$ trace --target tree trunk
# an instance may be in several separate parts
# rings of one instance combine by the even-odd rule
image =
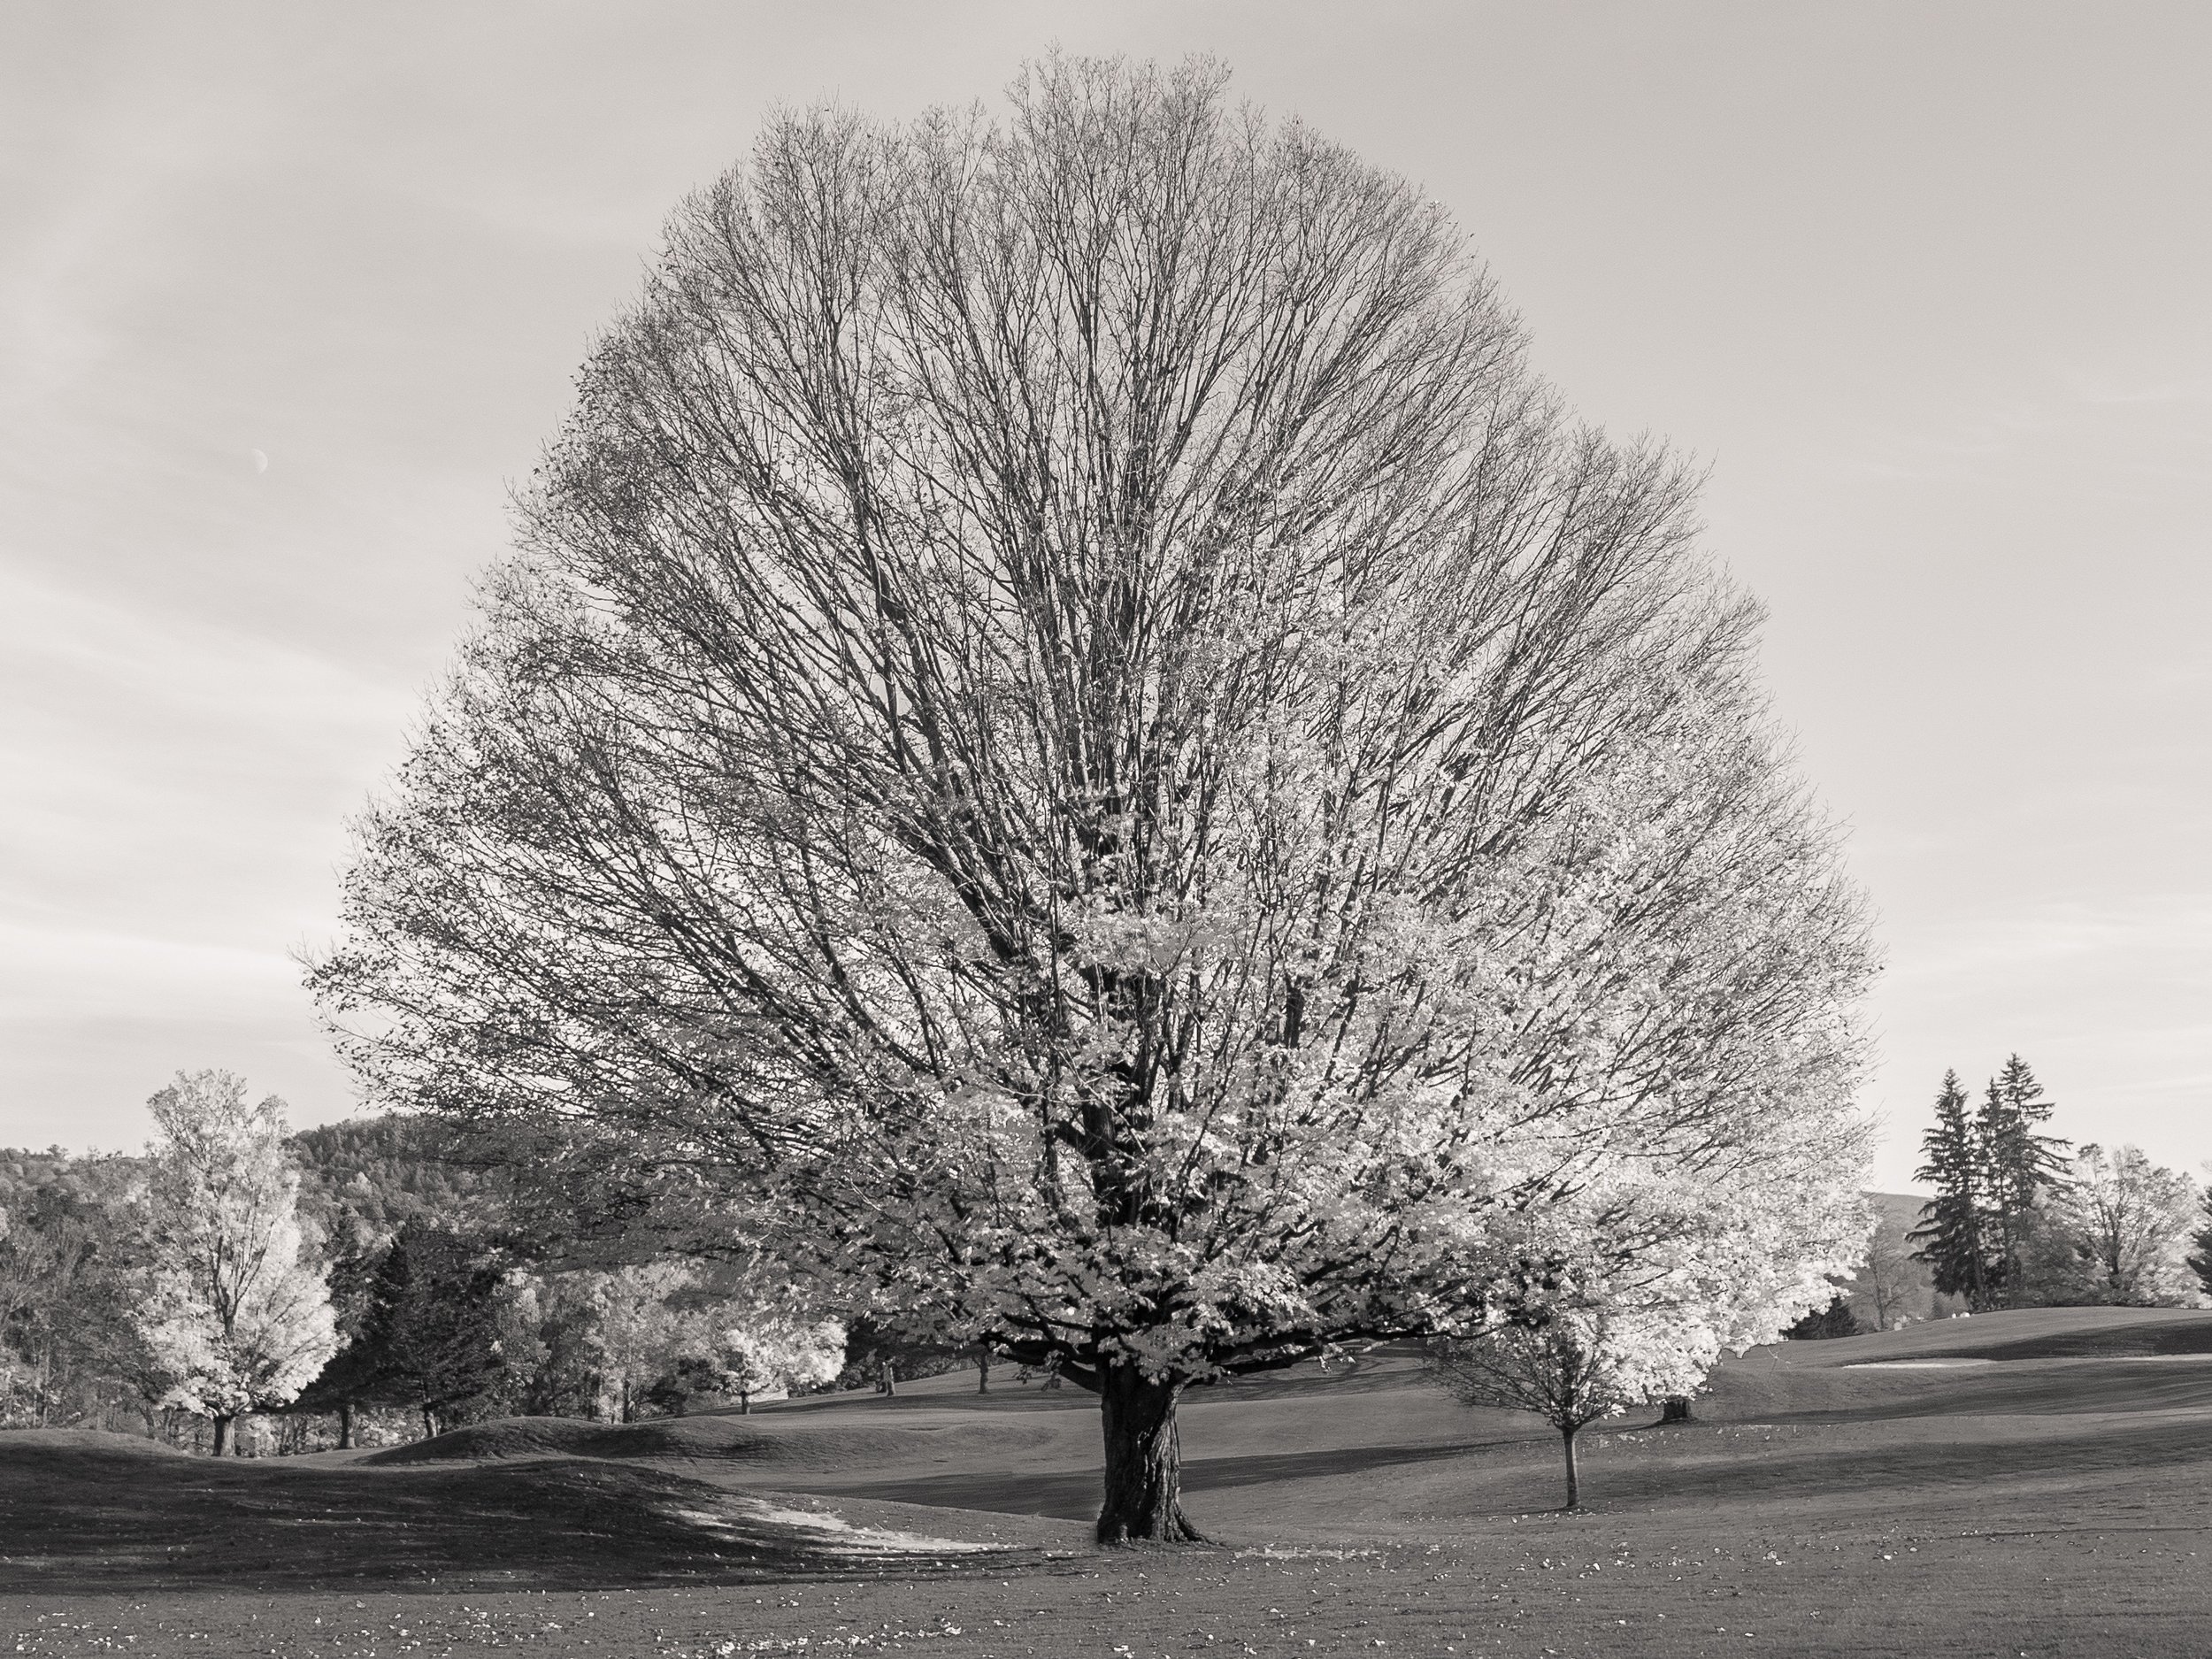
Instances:
[[[231,1429],[234,1419],[232,1416],[219,1415],[212,1417],[213,1439],[211,1455],[217,1457],[224,1456],[231,1448]]]
[[[749,1390],[741,1389],[739,1393],[741,1415],[749,1415]]]
[[[340,1403],[338,1411],[339,1425],[338,1449],[351,1449],[354,1444],[354,1406],[349,1401]]]
[[[1665,1424],[1686,1423],[1693,1420],[1690,1398],[1686,1395],[1667,1396],[1663,1402],[1661,1423]]]
[[[1135,1364],[1125,1362],[1102,1365],[1100,1373],[1100,1397],[1104,1448],[1104,1502],[1095,1529],[1100,1543],[1203,1541],[1181,1509],[1179,1499],[1179,1439],[1175,1411],[1182,1384],[1148,1379]]]
[[[984,1350],[979,1355],[979,1394],[988,1394],[991,1362],[989,1351]]]
[[[1566,1486],[1566,1510],[1572,1511],[1578,1508],[1578,1483],[1575,1440],[1577,1431],[1575,1427],[1570,1426],[1562,1429],[1564,1455]]]

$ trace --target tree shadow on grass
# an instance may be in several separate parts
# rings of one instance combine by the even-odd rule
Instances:
[[[2116,1359],[2212,1355],[2212,1317],[2182,1319],[2056,1333],[1984,1346],[1965,1345],[1915,1350],[1915,1358],[1969,1357],[1999,1361],[2081,1358]]]
[[[1899,1494],[1980,1487],[1994,1481],[2040,1478],[2090,1483],[2114,1473],[2170,1472],[2190,1464],[2212,1465],[2212,1420],[2125,1422],[2103,1421],[2014,1439],[1964,1439],[1949,1442],[1916,1437],[1886,1444],[1840,1444],[1816,1434],[1759,1443],[1713,1436],[1693,1440],[1637,1436],[1634,1456],[1600,1463],[1587,1477],[1594,1496],[1609,1508],[1782,1497],[1821,1500],[1874,1492]]]
[[[2030,1416],[2174,1411],[2212,1409],[2212,1362],[2133,1363],[2102,1356],[1992,1364],[1949,1371],[1847,1366],[1761,1371],[1747,1368],[1721,1373],[1700,1414],[1719,1420],[1850,1422],[1936,1416]]]
[[[933,1475],[892,1480],[790,1485],[793,1490],[924,1505],[1078,1520],[1094,1518],[1101,1506],[1102,1477],[1097,1470],[1029,1472],[997,1471]],[[1363,1447],[1299,1452],[1187,1459],[1180,1467],[1183,1491],[1192,1494],[1282,1481],[1339,1476],[1460,1457],[1489,1447],[1525,1447],[1525,1439]]]
[[[915,1553],[860,1561],[769,1522],[726,1491],[661,1470],[577,1459],[399,1471],[263,1460],[189,1459],[111,1436],[0,1435],[0,1592],[114,1592],[204,1588],[348,1588],[436,1582],[451,1589],[625,1586],[956,1571],[964,1558]],[[999,1571],[1024,1552],[1001,1552],[987,1558]]]

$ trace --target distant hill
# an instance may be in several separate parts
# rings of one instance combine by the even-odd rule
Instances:
[[[503,1220],[504,1206],[494,1194],[488,1172],[465,1161],[454,1133],[437,1121],[395,1114],[353,1119],[298,1132],[288,1141],[302,1176],[301,1207],[326,1237],[357,1240],[385,1240],[411,1220],[464,1230],[482,1230]]]

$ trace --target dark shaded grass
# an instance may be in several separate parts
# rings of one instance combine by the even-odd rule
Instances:
[[[2212,1409],[2212,1359],[2135,1363],[2099,1359],[2026,1361],[1952,1371],[1840,1367],[1776,1367],[1762,1371],[1750,1364],[1723,1370],[1698,1412],[1717,1420],[1866,1421],[1939,1416],[1993,1416],[2152,1412]]]
[[[1328,1554],[1198,1549],[1091,1552],[1022,1572],[632,1590],[580,1594],[309,1593],[277,1595],[0,1598],[0,1649],[53,1656],[127,1651],[156,1658],[242,1653],[336,1659],[511,1647],[538,1653],[702,1659],[735,1654],[927,1654],[938,1659],[1146,1659],[1217,1652],[1248,1659],[1460,1655],[1669,1659],[1775,1653],[1810,1659],[2204,1659],[2212,1626],[2211,1551],[2200,1465],[2086,1479],[2062,1492],[1999,1482],[1984,1490],[1909,1488],[1884,1510],[1833,1519],[1809,1505],[1752,1502],[1573,1516],[1503,1516],[1360,1532],[1346,1527]],[[1283,1543],[1281,1520],[1326,1521],[1325,1484],[1246,1494],[1250,1540]],[[1445,1483],[1471,1463],[1429,1465],[1424,1478]]]
[[[2139,1357],[2212,1353],[2212,1310],[2162,1308],[2072,1307],[1998,1310],[1965,1318],[1925,1322],[1900,1330],[1839,1340],[1791,1342],[1760,1348],[1740,1361],[1724,1362],[1723,1369],[1823,1368],[1878,1361],[1951,1358],[2006,1360]]]
[[[88,1434],[0,1438],[0,1593],[134,1591],[180,1586],[276,1589],[403,1584],[563,1588],[705,1583],[878,1571],[878,1565],[847,1562],[755,1521],[720,1488],[660,1469],[580,1459],[398,1471],[274,1460],[215,1460],[149,1454],[138,1442]],[[929,1556],[901,1558],[900,1572],[936,1571],[943,1563]],[[712,1526],[685,1517],[712,1516]]]
[[[1960,1438],[1874,1438],[1857,1429],[1780,1431],[1755,1442],[1730,1431],[1612,1437],[1607,1446],[1585,1455],[1586,1500],[1606,1510],[1739,1502],[1784,1497],[1841,1511],[1844,1501],[1871,1494],[1904,1502],[1948,1501],[1948,1494],[2014,1481],[2057,1481],[2125,1486],[2124,1476],[2165,1476],[2180,1465],[2212,1468],[2212,1418],[2085,1419],[2060,1430],[2007,1438],[1964,1431]],[[1471,1510],[1529,1509],[1557,1503],[1558,1471],[1528,1448],[1517,1459],[1488,1459],[1466,1470],[1463,1490]]]
[[[357,1461],[366,1466],[416,1466],[490,1459],[567,1456],[616,1460],[661,1459],[734,1462],[755,1472],[784,1470],[840,1470],[874,1463],[887,1465],[924,1460],[953,1461],[1052,1443],[1055,1425],[1030,1421],[993,1421],[988,1416],[949,1415],[941,1400],[932,1409],[943,1422],[923,1425],[900,1422],[898,1413],[874,1412],[831,1421],[795,1415],[704,1415],[618,1425],[549,1417],[509,1417],[457,1428],[434,1438],[379,1450]]]
[[[45,1594],[0,1598],[0,1627],[25,1654],[362,1655],[526,1645],[531,1651],[700,1659],[733,1652],[925,1652],[947,1659],[1230,1654],[1292,1659],[1348,1653],[1675,1658],[1759,1652],[1827,1658],[2205,1658],[2212,1646],[2212,1364],[2104,1363],[2112,1340],[2160,1322],[2113,1316],[2092,1358],[2039,1359],[1956,1371],[1856,1371],[1836,1361],[1895,1352],[1948,1333],[1915,1331],[1732,1364],[1688,1427],[1609,1426],[1594,1433],[1584,1471],[1591,1513],[1559,1516],[1556,1442],[1473,1417],[1453,1424],[1455,1444],[1412,1443],[1432,1419],[1386,1394],[1382,1368],[1280,1419],[1280,1453],[1243,1429],[1187,1466],[1195,1519],[1216,1536],[1273,1553],[1210,1549],[1000,1555],[955,1565],[897,1562],[851,1578],[715,1561],[722,1584],[672,1574],[659,1549],[714,1548],[664,1532],[632,1553],[618,1536],[633,1513],[681,1533],[666,1507],[712,1509],[716,1494],[669,1463],[733,1485],[753,1478],[748,1455],[698,1455],[705,1442],[749,1435],[703,1429],[603,1442],[603,1452],[642,1463],[580,1461],[379,1469],[210,1463],[134,1448],[101,1503],[167,1502],[156,1487],[206,1487],[277,1471],[323,1491],[438,1493],[477,1508],[444,1536],[450,1554],[401,1594],[348,1576],[339,1554],[320,1580],[270,1578],[271,1595],[167,1593],[158,1578],[37,1578]],[[1071,1468],[1033,1475],[872,1467],[865,1449],[815,1488],[858,1522],[868,1494],[974,1506],[991,1486],[1013,1512],[1087,1517],[1097,1502],[1096,1472]],[[287,1522],[270,1488],[238,1486],[227,1513],[185,1512],[152,1530],[238,1548]],[[480,1534],[564,1525],[582,1529],[542,1559],[571,1564],[505,1585],[463,1571],[497,1554]],[[1972,1322],[1991,1348],[2068,1334],[2064,1321],[2024,1314]],[[1060,1541],[1080,1531],[1065,1521],[1005,1521],[1005,1538]],[[532,1487],[539,1515],[512,1488],[587,1471],[638,1482]],[[251,1577],[196,1574],[167,1581],[245,1591]],[[6,1540],[22,1539],[20,1506],[0,1509]],[[1341,1444],[1379,1430],[1404,1445]],[[887,1522],[935,1532],[929,1515]],[[977,1401],[979,1419],[1019,1422]],[[855,1448],[876,1443],[856,1417]]]
[[[787,1481],[788,1489],[826,1496],[849,1497],[1075,1520],[1094,1519],[1100,1508],[1102,1475],[1095,1470],[1082,1471],[972,1472],[876,1480]],[[1493,1446],[1521,1447],[1524,1440],[1462,1442],[1443,1445],[1402,1445],[1188,1459],[1182,1465],[1182,1485],[1187,1495],[1293,1479],[1323,1479],[1460,1458]]]
[[[2193,1318],[2127,1326],[2109,1331],[2084,1330],[2055,1333],[1977,1347],[1940,1348],[1926,1350],[1920,1357],[1971,1356],[1997,1361],[2079,1358],[2115,1358],[2212,1356],[2212,1315]]]

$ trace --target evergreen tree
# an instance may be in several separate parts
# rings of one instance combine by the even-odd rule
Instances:
[[[1947,1070],[1935,1106],[1936,1124],[1923,1137],[1924,1161],[1914,1178],[1936,1184],[1937,1196],[1922,1208],[1922,1225],[1908,1236],[1920,1244],[1913,1255],[1931,1266],[1938,1293],[1964,1296],[1977,1311],[1987,1304],[1990,1286],[1990,1264],[1983,1223],[1986,1172],[1978,1126],[1968,1110],[1968,1098],[1955,1070]]]
[[[2212,1183],[2208,1183],[2202,1196],[2200,1219],[2203,1225],[2191,1236],[2195,1252],[2187,1258],[2189,1266],[2197,1275],[2208,1295],[2212,1295]]]
[[[391,1247],[362,1237],[349,1217],[348,1236],[333,1250],[328,1272],[329,1293],[340,1345],[336,1352],[293,1403],[296,1412],[334,1413],[339,1420],[339,1448],[351,1448],[355,1442],[355,1413],[360,1406],[375,1402],[381,1380],[381,1356],[362,1338],[374,1304],[380,1268]]]
[[[1845,1294],[1839,1289],[1826,1308],[1809,1311],[1782,1333],[1785,1340],[1794,1340],[1838,1339],[1861,1334],[1861,1328]]]
[[[498,1262],[475,1237],[418,1221],[403,1225],[377,1264],[359,1333],[316,1386],[316,1394],[334,1401],[412,1405],[420,1412],[426,1433],[435,1433],[442,1422],[465,1415],[499,1384],[503,1368],[498,1339],[502,1274]]]
[[[1986,1182],[1985,1199],[1995,1281],[2005,1306],[2019,1305],[2032,1289],[2022,1269],[2026,1248],[2037,1228],[2042,1195],[2069,1185],[2069,1141],[2039,1132],[2054,1110],[2025,1061],[2016,1053],[2009,1056],[2001,1072],[1989,1082],[1976,1125]]]

